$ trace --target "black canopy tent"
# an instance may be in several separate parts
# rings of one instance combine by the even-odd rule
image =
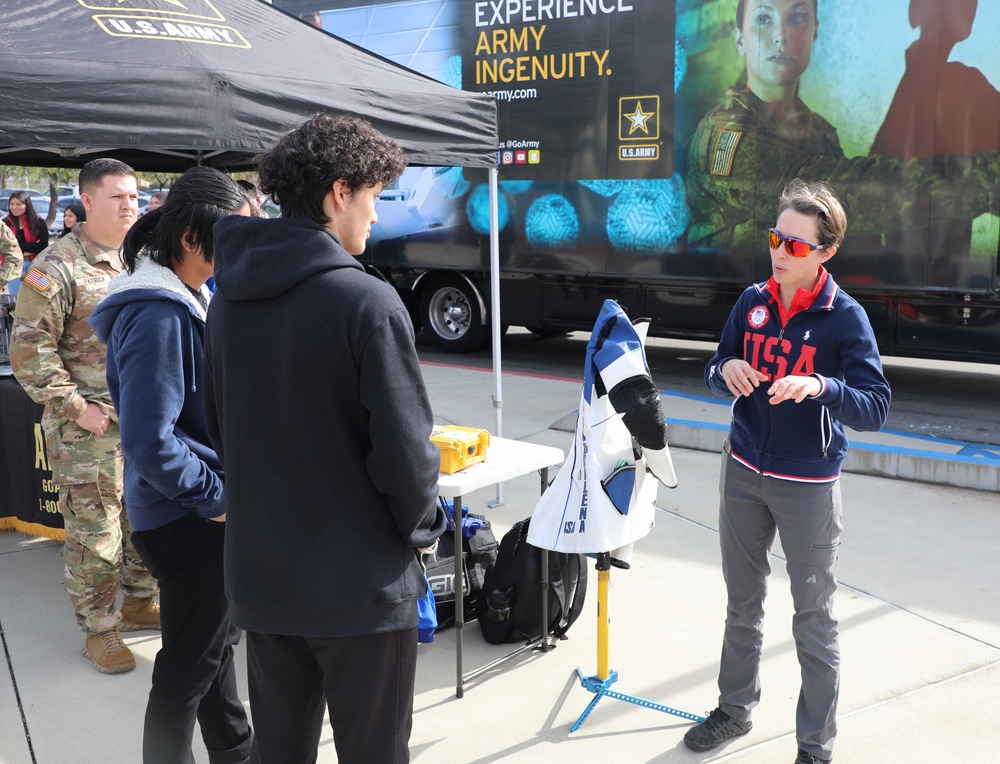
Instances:
[[[36,0],[22,3],[5,2],[0,30],[0,164],[75,168],[98,156],[115,157],[142,171],[181,171],[198,163],[232,171],[252,168],[253,158],[285,128],[320,110],[357,113],[399,142],[412,164],[490,169],[490,265],[492,314],[495,435],[503,435],[499,314],[497,111],[493,97],[457,90],[335,37],[259,0]]]
[[[5,4],[0,42],[0,164],[79,167],[95,156],[115,156],[139,170],[179,171],[199,163],[234,171],[251,167],[252,157],[269,144],[282,129],[319,110],[358,113],[399,142],[413,164],[488,168],[496,165],[497,137],[495,101],[488,96],[459,91],[364,50],[309,25],[259,0],[39,0]]]

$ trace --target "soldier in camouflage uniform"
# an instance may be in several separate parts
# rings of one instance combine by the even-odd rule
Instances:
[[[908,160],[886,157],[845,158],[835,128],[798,98],[798,81],[809,62],[818,27],[815,9],[791,0],[777,0],[747,13],[744,0],[737,3],[737,49],[746,59],[746,78],[726,93],[725,99],[702,119],[688,146],[685,178],[693,219],[688,234],[688,246],[730,250],[743,257],[763,249],[768,227],[773,225],[773,201],[790,179],[825,180],[837,189],[849,212],[852,233],[878,235],[919,225],[970,220],[985,212],[996,210],[1000,167],[1000,153],[959,156],[939,156]],[[888,266],[882,280],[901,277]],[[922,275],[915,273],[903,283],[921,283]]]
[[[1000,172],[1000,154],[992,153],[964,157],[948,155],[906,160],[887,157],[845,158],[834,129],[826,120],[803,106],[814,127],[802,141],[792,141],[768,125],[760,100],[750,91],[729,89],[725,101],[703,118],[690,143],[686,184],[694,218],[688,235],[689,246],[751,250],[762,249],[768,227],[773,225],[773,199],[790,179],[797,177],[810,181],[827,178],[849,202],[852,232],[874,234],[913,226],[912,214],[922,200],[929,197],[934,203],[918,207],[932,212],[931,223],[970,219],[994,209]]]
[[[123,466],[118,423],[105,378],[106,348],[97,339],[87,319],[105,296],[108,282],[123,269],[119,251],[126,232],[138,215],[135,171],[117,160],[97,159],[82,168],[78,185],[89,219],[41,253],[24,276],[15,309],[11,345],[11,364],[18,381],[35,401],[45,405],[42,424],[67,533],[62,555],[65,565],[65,584],[86,639],[83,652],[101,673],[118,673],[135,668],[134,658],[118,632],[159,627],[159,606],[155,599],[156,585],[131,543],[131,533],[122,503]],[[126,598],[120,611],[117,602],[120,581]]]
[[[23,262],[23,256],[14,233],[4,222],[0,221],[0,292],[4,289],[8,283],[20,276]]]

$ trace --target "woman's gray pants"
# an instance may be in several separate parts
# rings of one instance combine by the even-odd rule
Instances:
[[[723,453],[720,484],[720,538],[723,573],[728,595],[727,615],[719,678],[719,707],[732,717],[746,722],[760,699],[759,668],[763,635],[762,628],[770,554],[776,531],[780,534],[795,611],[792,624],[802,682],[797,708],[796,727],[799,748],[823,759],[831,759],[836,730],[840,660],[838,623],[832,611],[843,517],[839,482],[807,483],[766,477],[750,470]]]

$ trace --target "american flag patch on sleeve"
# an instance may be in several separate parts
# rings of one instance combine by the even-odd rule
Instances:
[[[32,268],[22,278],[22,282],[34,288],[38,291],[43,293],[51,287],[53,282],[50,278],[40,271]]]
[[[743,135],[741,131],[722,130],[719,135],[710,172],[713,175],[727,176],[731,175],[736,149]]]

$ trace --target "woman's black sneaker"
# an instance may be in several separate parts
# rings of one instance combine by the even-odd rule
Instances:
[[[797,753],[798,754],[794,764],[831,764],[832,759],[822,759],[801,749],[799,749]]]
[[[707,751],[715,748],[727,740],[747,734],[752,727],[752,723],[739,721],[717,708],[709,714],[707,719],[688,730],[684,737],[684,743],[692,750],[699,752]]]

